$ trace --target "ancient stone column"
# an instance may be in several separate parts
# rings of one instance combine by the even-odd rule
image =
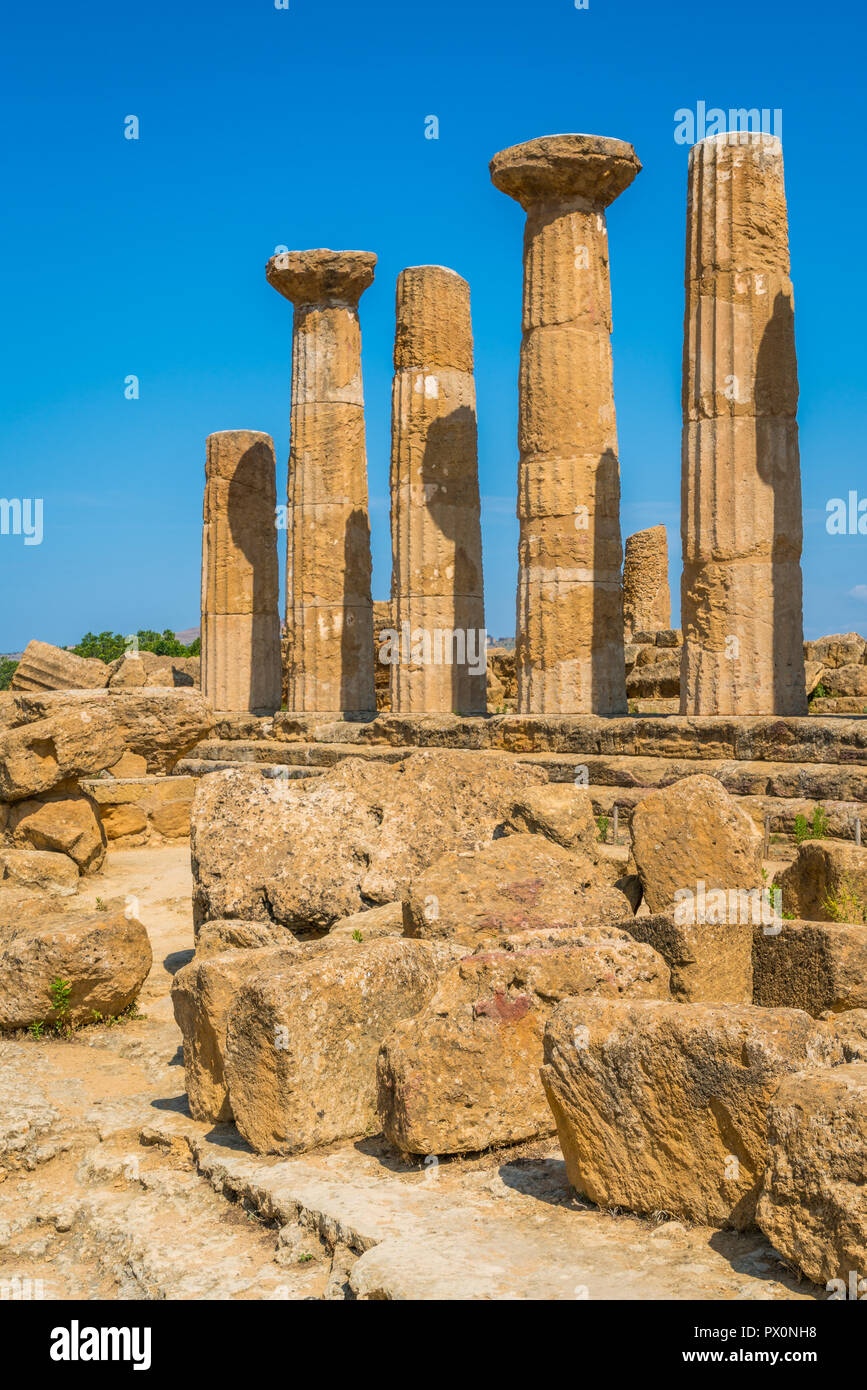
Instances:
[[[682,527],[683,552],[681,712],[691,714],[803,714],[807,711],[803,654],[801,553],[802,539],[800,466],[796,416],[798,392],[782,149],[776,137],[738,131],[707,138],[690,151],[688,190],[683,384]]]
[[[623,589],[625,637],[628,642],[634,632],[653,632],[671,627],[671,604],[668,577],[668,554],[666,529],[663,524],[631,534],[626,540],[624,550]]]
[[[517,200],[527,212],[524,246],[524,300],[519,392],[519,451],[518,515],[520,523],[517,628],[518,712],[625,714],[619,472],[610,347],[611,310],[605,209],[632,181],[641,167],[629,143],[590,135],[559,135],[539,139],[499,152],[490,165],[494,185]]]
[[[279,254],[268,262],[267,281],[294,304],[291,425],[288,502],[287,625],[290,637],[288,707],[295,711],[366,713],[375,711],[370,541],[358,301],[373,280],[376,256],[368,252],[317,250]]]
[[[406,268],[397,280],[392,424],[391,513],[393,568],[393,623],[399,638],[391,669],[391,708],[397,712],[451,712],[480,715],[486,711],[486,657],[473,352],[469,285],[454,272],[438,265]]]
[[[269,435],[260,432],[243,430],[214,433],[208,437],[203,522],[201,615],[201,676],[203,693],[216,710],[272,714],[281,707],[281,666],[278,594],[279,583],[275,507],[276,502],[274,445]]]

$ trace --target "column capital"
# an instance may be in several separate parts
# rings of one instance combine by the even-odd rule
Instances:
[[[374,253],[362,251],[335,251],[327,249],[281,252],[267,262],[266,277],[270,285],[296,305],[339,303],[357,305],[362,294],[373,282],[377,257]]]
[[[489,167],[492,181],[497,188],[520,203],[525,210],[540,202],[582,198],[604,208],[627,188],[642,167],[631,144],[617,139],[585,134],[561,134],[542,137],[505,149],[494,156]]]

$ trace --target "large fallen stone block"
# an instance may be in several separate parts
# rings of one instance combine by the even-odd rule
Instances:
[[[83,658],[62,648],[36,640],[31,640],[21,657],[10,684],[11,690],[15,692],[33,692],[78,689],[95,689],[107,686],[113,668],[100,660]]]
[[[380,1044],[399,1022],[417,1013],[434,993],[437,976],[430,953],[421,943],[386,939],[365,943],[334,944],[296,965],[270,968],[243,982],[228,1015],[225,1068],[231,1106],[239,1132],[258,1153],[296,1153],[335,1141],[375,1133],[379,1127],[376,1110],[376,1059]]]
[[[867,1064],[863,1063],[806,1071],[784,1078],[769,1108],[768,1139],[769,1154],[756,1214],[757,1224],[779,1252],[810,1279],[829,1288],[838,1299],[852,1297],[851,1283],[859,1300],[867,1290],[867,1250]]]
[[[278,971],[303,959],[303,948],[290,938],[284,945],[233,949],[225,945],[217,953],[201,955],[198,950],[194,959],[175,974],[170,991],[175,1019],[182,1032],[186,1088],[191,1114],[198,1120],[218,1122],[232,1120],[232,1115],[224,1069],[227,1018],[229,1010],[245,982],[260,974]],[[235,924],[240,928],[260,924]]]
[[[475,851],[446,854],[413,880],[404,902],[404,928],[406,936],[433,939],[451,939],[475,948],[493,944],[502,937],[536,931],[565,932],[569,929],[610,925],[624,918],[629,910],[628,899],[584,858],[539,835],[513,834],[493,841]]]
[[[96,872],[104,861],[106,850],[106,837],[92,801],[85,796],[75,796],[42,801],[28,800],[13,805],[6,825],[15,844],[65,855],[73,860],[82,874]]]
[[[193,803],[191,840],[194,876],[194,913],[196,922],[227,917],[276,921],[295,929],[324,929],[361,908],[399,900],[414,875],[447,850],[471,850],[476,843],[488,841],[502,824],[518,792],[545,779],[542,772],[521,767],[506,755],[439,750],[416,753],[395,765],[348,759],[314,779],[295,781],[266,778],[252,768],[220,772],[201,778]]]
[[[130,653],[113,665],[108,684],[111,689],[139,689],[143,687],[198,687],[200,683],[200,659],[196,657],[168,657],[145,651]]]
[[[760,889],[762,885],[762,835],[749,815],[716,779],[701,774],[683,779],[666,788],[647,794],[632,813],[633,853],[651,914],[669,910],[678,900],[676,895],[687,891],[696,894],[700,883],[709,889]]]
[[[867,1062],[867,1009],[861,1008],[838,1013],[827,1011],[821,1015],[821,1019],[841,1044],[846,1062]]]
[[[595,862],[599,859],[599,833],[588,788],[567,783],[548,783],[526,789],[514,802],[509,815],[506,828],[509,833],[538,833],[567,849],[583,853]]]
[[[826,694],[831,697],[856,697],[861,698],[867,695],[867,665],[846,665],[824,671],[822,683]]]
[[[145,692],[78,691],[15,697],[0,742],[0,800],[15,801],[44,794],[55,789],[73,790],[81,777],[94,777],[116,765],[127,751],[145,757],[148,773],[166,773],[210,731],[215,716],[197,691],[156,689]]]
[[[570,1182],[581,1193],[601,1207],[623,1207],[640,1214],[666,1213],[673,1218],[742,1229],[752,1225],[766,1159],[766,1121],[771,1099],[782,1077],[806,1067],[842,1063],[842,1048],[825,1027],[798,1010],[763,1010],[752,1006],[615,1001],[587,997],[566,1001],[553,1012],[545,1031],[542,1079],[554,1116]]]
[[[784,920],[778,933],[769,933],[759,926],[753,929],[754,1002],[760,1006],[799,1008],[816,1017],[828,1010],[839,1012],[867,1007],[867,926],[794,920]]]
[[[867,640],[858,634],[852,632],[845,634],[832,634],[804,644],[804,655],[807,660],[820,662],[827,668],[836,668],[865,662],[867,658]]]
[[[122,911],[110,913],[45,915],[19,926],[0,925],[0,1030],[24,1029],[32,1024],[80,1024],[119,1014],[135,1000],[150,969],[153,957],[147,932],[138,920]],[[57,1010],[58,999],[51,989],[59,980],[69,986],[65,1012]]]
[[[287,929],[271,923],[236,919],[226,919],[209,922],[203,925],[196,935],[195,955],[198,960],[230,951],[243,950],[258,950],[266,947],[295,945],[295,939]]]
[[[473,1151],[552,1133],[554,1124],[539,1078],[545,1020],[560,1000],[577,995],[662,999],[668,997],[668,969],[653,949],[633,942],[625,933],[602,933],[589,930],[583,941],[556,947],[485,952],[467,957],[445,974],[433,999],[421,1013],[399,1025],[383,1043],[378,1062],[378,1107],[387,1139],[399,1150],[420,1154],[447,1154]]]
[[[805,920],[867,923],[867,848],[843,841],[809,840],[799,844],[797,859],[785,869],[779,879],[784,909]]]
[[[0,879],[4,884],[64,896],[77,893],[79,886],[79,870],[75,862],[65,854],[47,851],[0,847]]]
[[[749,922],[718,923],[679,921],[675,913],[659,913],[644,917],[626,917],[619,925],[637,941],[646,943],[662,956],[671,972],[671,993],[678,1001],[691,1003],[706,1002],[749,1004],[753,1003],[753,928]]]

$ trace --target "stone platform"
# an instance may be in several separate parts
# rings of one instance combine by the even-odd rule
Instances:
[[[381,714],[375,717],[340,720],[331,715],[280,713],[268,719],[218,714],[213,736],[203,741],[178,766],[176,772],[190,777],[241,764],[256,765],[269,776],[313,777],[348,756],[395,762],[419,749],[458,748],[513,754],[518,760],[546,768],[550,780],[587,782],[597,814],[611,814],[615,805],[626,822],[634,805],[649,791],[698,772],[714,776],[741,798],[759,825],[769,816],[773,832],[791,833],[797,815],[811,816],[816,805],[825,808],[830,835],[851,840],[867,803],[867,719],[855,717],[735,717],[657,716],[606,718],[594,716],[550,717],[503,715],[473,718],[455,716]]]

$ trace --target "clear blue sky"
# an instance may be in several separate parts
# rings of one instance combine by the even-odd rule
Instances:
[[[488,160],[506,145],[547,133],[582,130],[631,140],[645,169],[610,211],[615,380],[623,488],[622,533],[662,521],[669,527],[675,605],[679,581],[680,389],[687,147],[674,141],[675,110],[696,105],[781,108],[796,302],[805,523],[804,585],[806,635],[867,627],[867,537],[826,534],[825,501],[855,489],[867,497],[864,436],[865,186],[862,161],[866,21],[860,3],[770,3],[729,7],[595,0],[579,11],[572,0],[442,0],[410,4],[403,0],[293,0],[281,11],[269,0],[171,0],[72,4],[7,6],[0,56],[4,209],[0,240],[5,330],[0,347],[1,496],[44,498],[44,543],[26,548],[21,537],[0,536],[0,651],[18,651],[31,637],[71,644],[87,629],[184,628],[198,622],[204,440],[211,430],[263,428],[275,437],[282,490],[288,449],[291,309],[264,281],[264,264],[276,246],[369,248],[379,255],[376,283],[361,300],[375,598],[389,593],[390,559],[387,485],[394,282],[402,266],[432,262],[452,266],[472,284],[476,350],[488,629],[497,636],[514,632],[517,373],[520,333],[522,212],[489,183]],[[140,118],[140,140],[124,139],[124,117]],[[124,399],[124,379],[140,377],[140,400]],[[424,139],[426,115],[439,117],[440,140]]]

